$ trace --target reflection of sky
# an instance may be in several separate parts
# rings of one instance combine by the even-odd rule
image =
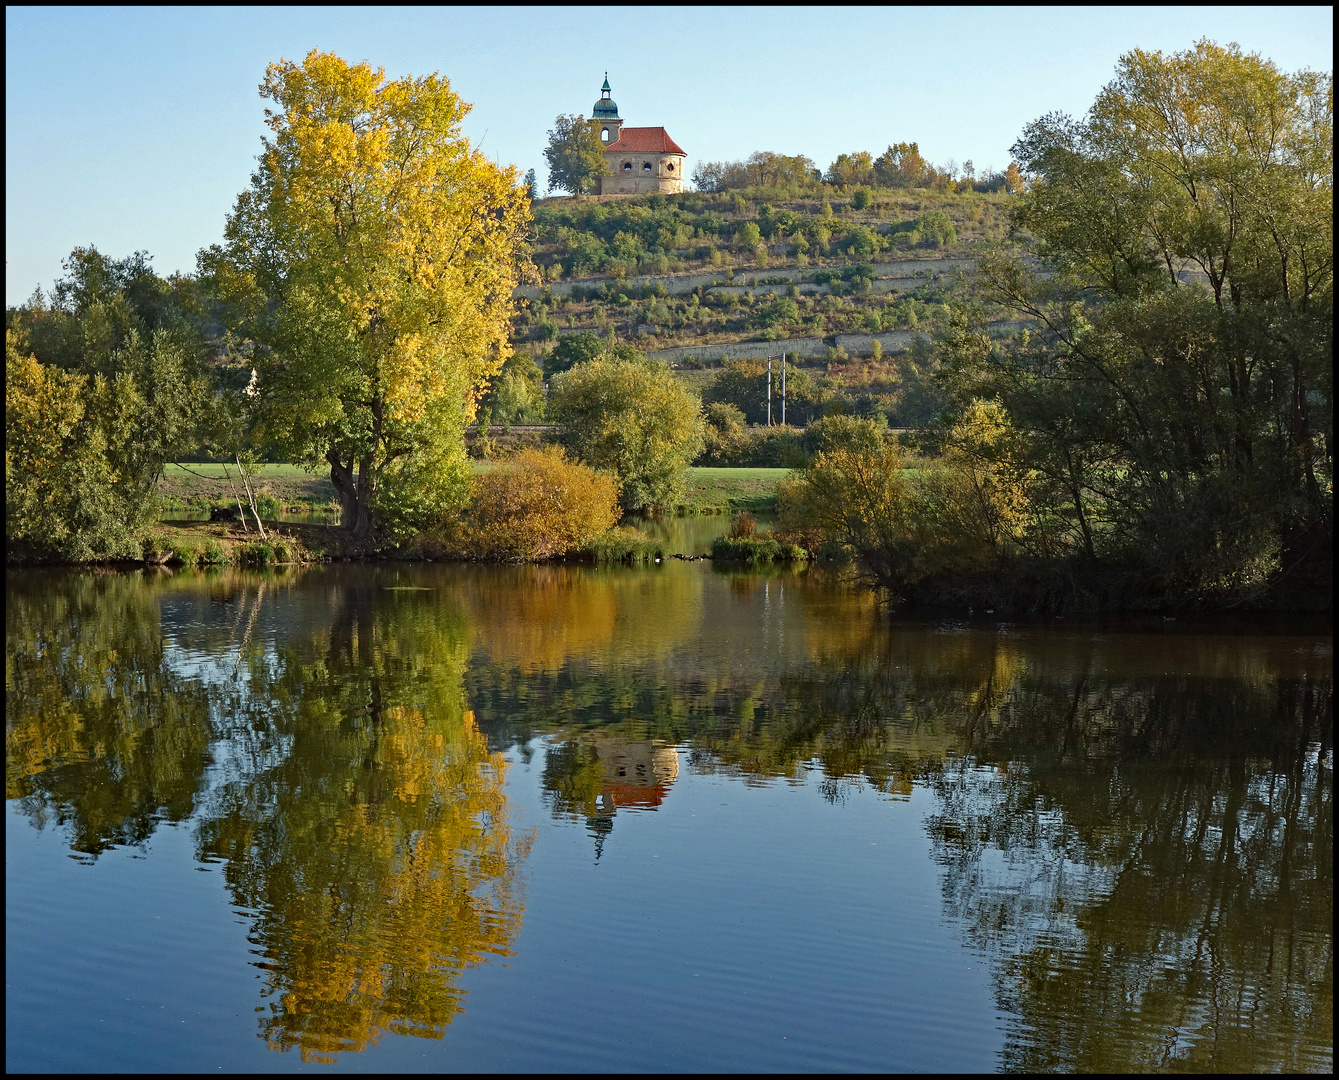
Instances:
[[[226,603],[195,593],[167,594],[160,603],[164,666],[175,676],[197,683],[209,691],[211,727],[215,735],[209,745],[209,764],[201,778],[196,812],[208,816],[224,786],[244,782],[280,765],[292,750],[293,734],[255,729],[251,712],[252,669],[254,664],[271,665],[277,660],[277,642],[286,629],[277,596],[271,595],[269,606],[254,588],[237,591]]]

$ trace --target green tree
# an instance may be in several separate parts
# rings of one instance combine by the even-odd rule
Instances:
[[[215,426],[217,402],[206,373],[207,344],[200,321],[188,314],[195,286],[184,278],[167,281],[152,273],[146,252],[115,261],[90,248],[76,248],[64,264],[66,273],[47,300],[39,292],[27,305],[7,311],[6,358],[6,527],[8,539],[21,542],[28,553],[81,561],[102,556],[139,556],[141,531],[153,520],[156,488],[165,462],[197,448]]]
[[[841,155],[830,165],[825,178],[829,184],[845,186],[871,183],[875,177],[874,163],[871,154],[864,151]]]
[[[606,339],[592,329],[576,333],[562,335],[554,349],[545,360],[545,372],[551,376],[565,371],[576,365],[591,360],[604,353],[608,347]]]
[[[238,303],[248,332],[266,350],[258,365],[264,432],[289,458],[327,469],[342,503],[342,526],[358,537],[413,528],[461,505],[467,489],[463,434],[485,382],[508,357],[513,289],[529,264],[524,248],[529,205],[514,169],[498,168],[464,138],[459,127],[469,108],[439,75],[387,81],[383,71],[313,50],[300,65],[285,61],[270,65],[260,92],[278,106],[265,114],[273,136],[265,139],[259,168],[228,219],[225,247],[202,253],[202,266]]]
[[[1053,113],[1033,123],[1013,149],[1030,183],[1014,210],[1015,225],[1033,234],[1053,273],[1043,280],[1009,257],[981,261],[984,293],[1038,326],[1001,345],[962,322],[945,347],[960,400],[982,396],[1002,401],[1016,429],[1029,432],[1024,464],[1047,479],[1046,518],[1065,523],[1064,543],[1086,558],[1140,570],[1155,589],[1182,602],[1240,602],[1285,578],[1327,591],[1332,567],[1332,90],[1330,76],[1309,72],[1287,75],[1262,58],[1205,41],[1180,54],[1128,52],[1083,123]]]
[[[648,359],[629,347],[620,347],[612,352],[578,365],[553,379],[549,412],[560,428],[562,443],[575,458],[591,466],[613,472],[621,480],[621,506],[628,512],[658,510],[672,505],[686,483],[688,463],[703,450],[704,433],[698,397],[679,383],[665,363]]]
[[[703,402],[708,405],[718,402],[734,406],[753,424],[764,424],[767,420],[767,369],[765,364],[755,360],[726,361],[721,371],[703,391]],[[806,370],[787,363],[787,422],[803,426],[821,414],[824,400],[823,393]],[[773,364],[773,420],[780,422],[780,364]]]
[[[904,143],[892,144],[872,164],[874,180],[879,186],[897,188],[926,186],[933,171],[920,153],[917,143]]]
[[[563,190],[575,195],[592,194],[598,191],[599,178],[607,174],[602,144],[595,125],[580,115],[559,115],[548,135],[548,144],[544,152],[549,172],[548,191]]]
[[[542,370],[528,354],[514,353],[506,362],[502,370],[491,382],[481,407],[489,409],[498,422],[507,425],[515,423],[543,423],[545,408]]]

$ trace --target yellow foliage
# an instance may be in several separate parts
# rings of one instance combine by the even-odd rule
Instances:
[[[524,450],[501,466],[475,479],[465,541],[470,551],[480,557],[518,561],[548,558],[587,547],[602,533],[616,524],[619,518],[617,481],[586,466],[568,461],[562,449]]]
[[[1006,552],[1024,532],[1031,510],[1026,471],[1015,464],[1022,460],[1021,441],[1000,402],[975,400],[964,410],[950,430],[940,466],[923,481],[933,505],[940,529],[960,547],[975,548],[972,561],[991,560]]]
[[[7,539],[36,539],[54,546],[60,544],[67,534],[72,482],[79,469],[75,433],[85,413],[84,397],[88,377],[68,374],[43,364],[27,352],[24,341],[13,331],[6,330],[6,392],[5,489]]]
[[[269,66],[260,92],[276,104],[265,116],[274,136],[266,139],[260,167],[228,220],[226,252],[215,250],[204,260],[239,303],[249,303],[257,334],[274,348],[275,362],[260,374],[271,435],[316,464],[336,458],[370,479],[372,490],[360,488],[358,497],[378,506],[374,490],[386,466],[415,471],[406,459],[429,456],[443,439],[459,441],[484,385],[510,354],[511,293],[522,278],[534,276],[525,245],[530,205],[515,168],[495,165],[461,134],[460,123],[470,108],[439,75],[388,81],[383,70],[312,50],[300,65],[284,60]]]

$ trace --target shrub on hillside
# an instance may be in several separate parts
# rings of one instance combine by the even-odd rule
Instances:
[[[460,534],[461,546],[473,557],[506,561],[530,561],[549,558],[585,549],[619,521],[617,481],[586,466],[568,460],[563,450],[554,448],[524,450],[492,470],[475,478],[470,502]]]

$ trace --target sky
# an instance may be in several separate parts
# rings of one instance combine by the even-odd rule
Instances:
[[[1333,70],[1332,8],[1197,7],[675,8],[6,8],[6,304],[23,303],[38,285],[49,290],[73,247],[92,245],[113,258],[148,250],[158,273],[193,272],[197,250],[220,241],[227,213],[248,182],[265,132],[259,87],[267,64],[282,58],[298,62],[313,48],[384,68],[390,77],[439,73],[473,106],[463,133],[495,160],[546,176],[542,153],[557,114],[590,113],[606,71],[625,124],[664,127],[688,153],[687,175],[700,160],[738,160],[757,150],[808,155],[823,169],[840,153],[915,141],[929,160],[1003,169],[1023,125],[1051,110],[1083,115],[1128,49],[1182,51],[1203,36],[1259,53],[1285,70]]]

